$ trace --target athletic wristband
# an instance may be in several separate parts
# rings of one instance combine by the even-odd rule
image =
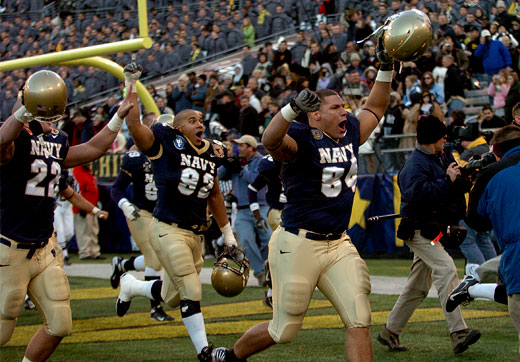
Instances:
[[[224,237],[224,240],[234,239],[234,235],[231,227],[229,221],[225,226],[220,228],[221,231]]]
[[[25,106],[22,105],[21,107],[16,110],[13,114],[14,118],[20,122],[20,123],[24,124],[29,121],[32,121],[33,118],[27,115],[30,115],[27,110]]]
[[[137,93],[136,81],[134,80],[130,80],[126,79],[125,82],[125,88],[128,94],[128,90],[130,89],[130,85],[132,86],[131,89],[131,93]]]
[[[101,211],[98,207],[94,207],[91,211],[92,214],[96,215]]]
[[[393,78],[393,70],[385,71],[383,71],[379,70],[376,79],[376,81],[383,82],[392,82]]]
[[[115,132],[119,132],[119,131],[121,128],[123,121],[119,116],[118,117],[117,111],[112,118],[107,125],[107,126],[111,131]]]
[[[118,207],[121,208],[124,203],[128,202],[130,201],[126,198],[121,198],[118,203]]]
[[[293,122],[293,120],[297,117],[298,113],[294,111],[290,104],[288,104],[282,108],[281,111],[282,117],[288,122]]]
[[[257,202],[253,202],[255,203],[250,204],[250,210],[253,212],[259,210],[259,204]]]

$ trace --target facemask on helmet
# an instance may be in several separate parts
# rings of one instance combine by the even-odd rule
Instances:
[[[247,286],[249,276],[250,264],[243,251],[235,247],[227,249],[216,259],[211,277],[211,281],[214,288],[220,295],[227,297],[233,297],[241,293],[243,289]]]
[[[23,103],[26,108],[34,117],[37,121],[52,122],[62,119],[67,103],[67,91],[65,83],[61,77],[54,72],[47,70],[35,72],[26,82],[23,89]]]
[[[426,14],[418,10],[413,10],[403,11],[388,18],[384,25],[383,42],[384,47],[389,56],[399,61],[412,61],[420,57],[430,45],[432,38],[432,28],[430,20]]]

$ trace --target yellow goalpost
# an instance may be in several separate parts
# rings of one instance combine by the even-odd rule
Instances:
[[[123,68],[120,65],[100,56],[122,52],[135,51],[141,49],[149,49],[152,45],[153,41],[148,35],[147,12],[147,7],[146,0],[137,0],[138,8],[139,34],[140,38],[111,43],[52,53],[0,62],[0,72],[43,65],[74,66],[84,65],[91,66],[101,69],[111,74],[121,80],[124,80]],[[137,83],[137,93],[146,111],[160,115],[160,112],[152,97],[139,80]]]

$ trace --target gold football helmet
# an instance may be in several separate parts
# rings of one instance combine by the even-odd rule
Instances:
[[[430,20],[426,14],[418,10],[413,10],[403,11],[388,18],[384,25],[383,42],[384,47],[389,56],[399,61],[412,61],[420,57],[429,46],[432,39],[432,28]]]
[[[53,122],[61,119],[65,111],[67,100],[67,89],[64,81],[57,73],[47,70],[43,70],[35,73],[29,77],[24,86],[23,93],[23,103],[28,111],[33,115],[36,120],[48,122]]]
[[[214,265],[211,281],[214,288],[220,295],[227,297],[233,297],[241,293],[247,284],[249,276],[250,265],[249,260],[245,256],[244,252],[236,247],[227,248],[218,258]]]

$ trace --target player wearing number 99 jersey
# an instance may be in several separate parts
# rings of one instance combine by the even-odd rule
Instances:
[[[204,322],[200,308],[202,288],[199,276],[203,263],[200,231],[206,223],[208,206],[224,235],[224,241],[228,247],[236,244],[226,213],[223,196],[219,188],[216,174],[219,164],[224,157],[224,150],[222,146],[203,139],[202,135],[204,130],[201,113],[193,110],[185,110],[177,114],[172,124],[158,124],[149,128],[133,118],[127,125],[136,145],[152,162],[152,167],[158,194],[157,203],[153,213],[152,230],[152,243],[161,264],[165,270],[164,281],[146,282],[138,281],[129,274],[125,274],[121,279],[121,289],[116,305],[116,313],[120,316],[125,314],[133,297],[144,296],[156,300],[163,300],[172,307],[180,306],[182,318],[201,361],[212,361],[212,346],[208,345]],[[134,62],[125,67],[125,77],[129,78],[139,68]],[[133,97],[138,98],[134,92]]]

